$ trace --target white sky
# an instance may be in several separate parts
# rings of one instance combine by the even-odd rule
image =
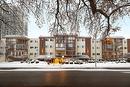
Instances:
[[[49,32],[48,31],[49,28],[46,21],[45,23],[41,29],[36,26],[38,25],[36,25],[33,17],[31,17],[29,18],[28,29],[28,36],[31,38],[38,38],[40,36],[50,36]],[[122,27],[120,28],[122,29],[114,34],[111,35],[113,36],[122,36],[126,38],[130,38],[130,31],[129,33],[130,29],[129,31],[130,25],[130,17],[125,17],[124,19],[120,19],[118,23],[116,23],[120,26],[118,27]],[[80,36],[88,36],[87,31],[84,29],[82,29],[82,32],[80,29]]]

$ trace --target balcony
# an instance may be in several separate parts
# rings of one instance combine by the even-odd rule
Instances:
[[[62,47],[58,47],[57,49],[56,47],[56,50],[60,50],[64,51],[66,49],[64,47],[60,48]]]

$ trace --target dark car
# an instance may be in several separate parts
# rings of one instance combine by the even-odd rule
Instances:
[[[130,58],[126,58],[128,59],[125,61],[130,62]]]

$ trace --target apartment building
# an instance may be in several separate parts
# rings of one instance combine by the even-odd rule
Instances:
[[[5,51],[6,43],[6,39],[2,38],[0,41],[0,62],[3,61],[5,61],[5,57],[6,49]]]
[[[39,55],[45,55],[51,57],[61,56],[59,57],[66,56],[71,57],[84,55],[88,55],[90,58],[95,59],[95,58],[100,59],[105,59],[105,60],[122,58],[123,56],[129,52],[130,52],[130,48],[129,50],[130,45],[129,44],[130,40],[128,38],[127,40],[123,37],[112,37],[106,38],[103,40],[95,40],[89,37],[82,37],[75,35],[55,35],[52,37],[39,37]]]
[[[5,57],[12,55],[19,58],[19,57],[24,55],[28,53],[28,57],[31,58],[37,58],[40,56],[49,57],[47,58],[62,57],[69,57],[67,58],[78,56],[87,55],[90,57],[88,58],[96,59],[94,58],[101,59],[116,59],[121,58],[130,51],[130,39],[126,39],[123,37],[112,37],[106,38],[103,40],[96,40],[96,41],[90,37],[83,37],[75,35],[55,35],[51,37],[47,37],[41,36],[38,38],[32,38],[28,39],[27,37],[18,35],[8,35],[3,39],[1,41],[0,49],[1,47],[0,54],[0,59],[3,61],[5,61]]]
[[[37,38],[29,38],[28,45],[28,57],[31,58],[37,58],[39,55],[39,39]]]
[[[87,56],[91,57],[91,44],[92,46],[91,42],[91,38],[89,37],[77,37],[76,40],[76,46],[77,44],[76,49],[76,55],[89,55]]]
[[[5,41],[6,45],[4,49],[5,49],[5,55],[4,53],[5,57],[5,61],[16,60],[20,60],[28,58],[28,54],[27,56],[28,52],[28,38],[24,36],[18,35],[7,35],[3,38],[5,38]]]
[[[114,59],[123,58],[124,55],[128,52],[127,49],[127,42],[125,38],[123,37],[108,37],[103,40],[102,41],[102,57],[105,59]]]
[[[110,37],[106,38],[103,40],[95,40],[89,37],[82,37],[75,35],[54,35],[56,36],[48,37],[41,36],[38,38],[30,38],[28,42],[29,47],[28,48],[28,57],[31,58],[38,58],[39,56],[51,58],[58,57],[69,57],[67,58],[78,56],[87,55],[90,57],[88,58],[96,59],[94,58],[101,59],[109,60],[112,59],[116,59],[123,58],[123,56],[129,52],[130,52],[130,39],[126,39],[123,37]],[[1,54],[5,54],[7,51],[7,47],[1,46],[0,46],[2,49]],[[3,42],[1,43],[5,43],[7,42],[6,40]],[[6,48],[6,52],[4,52],[4,48]],[[18,53],[13,53],[16,54],[20,54]],[[11,45],[10,43],[9,47]],[[18,50],[17,52],[19,52]]]
[[[130,39],[127,39],[127,43],[128,53],[130,53]]]
[[[39,55],[45,55],[45,57],[49,57],[50,58],[55,57],[55,41],[54,37],[41,37],[43,36],[39,37]]]
[[[89,37],[79,37],[76,35],[55,35],[52,37],[39,37],[39,55],[46,55],[46,57],[71,57],[84,55],[88,55],[90,58],[91,54],[91,38]]]
[[[102,59],[102,42],[103,41],[99,40],[92,39],[91,42],[91,58],[93,59],[97,58],[98,59]]]

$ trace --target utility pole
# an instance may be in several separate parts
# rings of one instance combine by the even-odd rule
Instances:
[[[94,42],[95,54],[95,68],[97,68],[97,44],[96,43],[97,39],[97,35],[98,31],[96,31],[94,35]]]
[[[97,68],[97,44],[96,43],[97,39],[97,35],[95,33],[94,41],[95,39],[94,43],[95,51],[95,68]]]

